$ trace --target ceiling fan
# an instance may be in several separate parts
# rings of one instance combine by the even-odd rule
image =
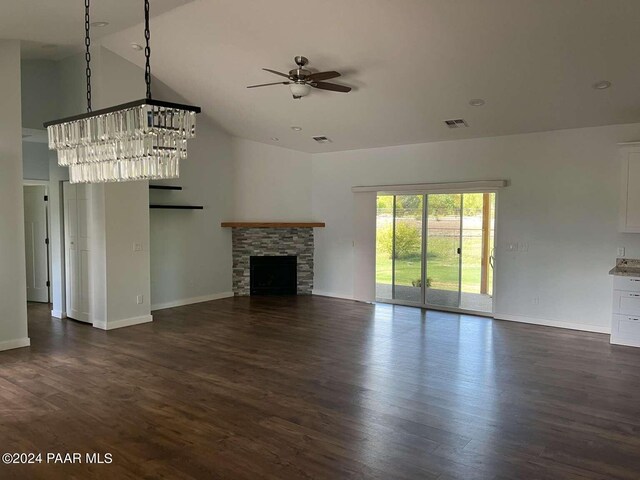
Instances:
[[[275,82],[271,83],[247,86],[247,88],[252,88],[275,85],[289,85],[292,94],[294,99],[299,99],[309,94],[312,87],[318,89],[344,93],[350,92],[352,88],[345,86],[323,81],[341,76],[340,72],[334,71],[330,71],[313,73],[304,68],[310,61],[304,56],[297,56],[293,59],[298,67],[290,70],[288,74],[265,68],[262,70],[287,78],[288,81]]]

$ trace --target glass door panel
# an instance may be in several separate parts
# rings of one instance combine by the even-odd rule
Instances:
[[[473,193],[463,195],[462,240],[461,300],[460,307],[469,310],[487,312],[492,312],[492,285],[493,277],[492,270],[491,253],[493,246],[494,220],[494,193]]]
[[[427,207],[426,218],[427,218],[425,304],[458,308],[460,301],[461,271],[461,220],[462,194],[430,194],[426,196]]]
[[[393,280],[393,242],[394,195],[377,195],[377,202],[376,229],[376,298],[383,300],[389,300],[393,298],[392,290]]]
[[[403,301],[422,304],[422,237],[423,227],[422,223],[423,213],[423,195],[395,195],[393,258],[393,299]]]

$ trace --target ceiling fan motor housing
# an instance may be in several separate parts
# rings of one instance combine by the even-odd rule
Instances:
[[[306,69],[302,68],[297,68],[299,69],[293,69],[289,71],[289,76],[291,80],[296,81],[302,81],[306,79],[312,72]]]

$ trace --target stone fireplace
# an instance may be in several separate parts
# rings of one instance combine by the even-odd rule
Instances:
[[[298,288],[292,289],[284,289],[281,285],[272,289],[272,294],[295,293],[302,295],[310,295],[313,289],[314,227],[325,226],[320,223],[241,223],[224,222],[222,227],[232,227],[233,287],[234,295],[239,296],[251,295],[252,290],[251,271],[256,269],[256,265],[260,265],[260,288],[256,290],[256,279],[254,279],[254,294],[269,294],[268,285],[282,282],[282,272],[286,264],[295,265],[295,280]],[[273,261],[273,257],[288,257],[287,261],[282,262]],[[275,268],[270,281],[268,268]],[[271,260],[266,258],[261,259],[256,257],[271,257]]]

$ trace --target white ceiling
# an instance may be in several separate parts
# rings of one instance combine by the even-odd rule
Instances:
[[[60,59],[79,50],[84,44],[84,2],[80,0],[0,0],[0,39],[22,39],[22,57],[32,59]],[[92,0],[91,5],[91,22],[105,21],[110,23],[105,27],[92,29],[92,39],[97,39],[140,23],[143,19],[144,11],[142,0]],[[151,0],[151,15],[155,16],[193,0]]]
[[[152,23],[152,73],[202,110],[229,132],[238,136],[309,152],[318,152],[488,136],[640,121],[640,0],[194,0],[155,18]],[[336,69],[344,74],[337,82],[355,87],[350,94],[316,91],[301,100],[293,100],[286,85],[247,90],[246,85],[276,81],[281,78],[260,70],[264,67],[285,71],[291,68],[293,55],[309,56],[312,67],[319,70]],[[140,25],[103,38],[106,47],[142,66],[143,56],[128,45],[141,39]],[[38,34],[38,41],[56,43],[69,38],[69,24],[51,25]],[[463,117],[471,127],[449,131],[442,120]],[[110,0],[104,15],[114,14],[133,0]],[[54,4],[46,0],[1,1],[24,14],[23,8],[12,4]],[[609,90],[595,90],[590,85],[605,78],[614,84]],[[1,14],[0,30],[5,37],[5,24],[15,30],[15,21]],[[318,145],[310,138],[314,135],[328,135],[334,143]],[[470,107],[467,102],[474,97],[486,99],[485,107]],[[68,10],[80,1],[58,0]],[[152,6],[185,3],[154,0]],[[304,127],[301,133],[290,130],[292,124]]]

